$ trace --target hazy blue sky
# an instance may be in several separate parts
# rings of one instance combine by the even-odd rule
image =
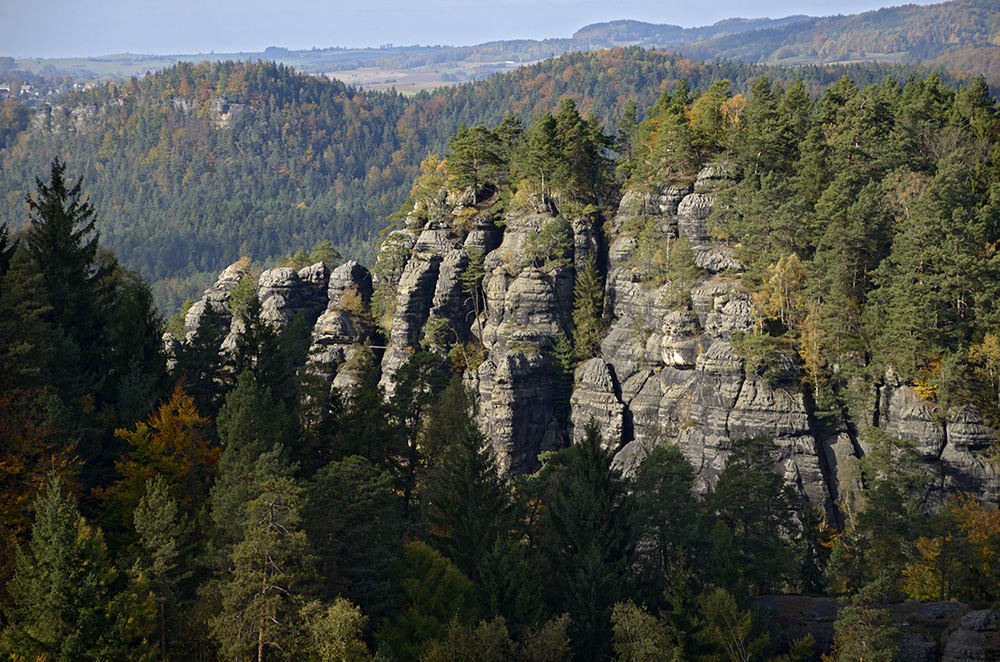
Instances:
[[[20,57],[65,57],[133,53],[184,54],[216,52],[258,52],[271,45],[297,49],[317,47],[399,45],[469,45],[500,39],[566,37],[589,23],[619,19],[631,19],[689,27],[707,25],[728,17],[781,17],[796,14],[819,16],[858,13],[897,3],[874,0],[765,1],[707,0],[281,0],[89,0],[0,0],[0,55]]]

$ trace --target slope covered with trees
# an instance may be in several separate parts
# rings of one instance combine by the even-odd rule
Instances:
[[[992,88],[1000,84],[1000,61],[996,41],[1000,26],[1000,6],[992,0],[953,0],[945,3],[921,6],[912,4],[886,8],[854,15],[813,18],[752,33],[725,35],[696,44],[679,46],[680,52],[695,58],[735,58],[751,62],[781,63],[790,65],[860,61],[898,61],[941,66],[949,70],[985,76]]]
[[[753,77],[763,73],[785,80],[789,73],[731,62],[700,63],[661,53],[630,48],[565,56],[484,81],[409,98],[393,93],[366,92],[332,81],[296,73],[286,67],[261,62],[185,63],[146,77],[65,97],[61,104],[36,116],[29,126],[25,109],[11,108],[5,133],[6,148],[0,151],[0,217],[17,228],[29,182],[56,155],[73,164],[86,183],[104,242],[127,266],[144,274],[163,309],[175,312],[186,298],[196,296],[223,267],[246,255],[262,265],[328,240],[345,256],[371,261],[365,243],[381,230],[384,218],[402,204],[425,156],[442,152],[459,125],[496,124],[508,112],[526,121],[537,112],[554,110],[562,98],[572,98],[585,116],[592,112],[602,126],[615,123],[630,98],[642,109],[653,102],[664,84],[671,88],[683,76],[692,87],[705,87],[725,77],[742,90]],[[863,86],[892,74],[901,81],[912,70],[898,67],[839,69],[805,68],[799,71],[814,92],[848,72]]]

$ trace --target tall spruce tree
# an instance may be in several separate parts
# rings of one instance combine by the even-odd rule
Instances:
[[[362,608],[372,624],[377,624],[397,606],[397,587],[391,570],[402,554],[402,509],[389,472],[366,459],[355,455],[329,464],[319,470],[306,489],[303,523],[316,554],[316,562],[324,599],[331,600],[337,596],[344,596]]]
[[[218,432],[223,449],[219,459],[219,478],[211,489],[212,515],[220,542],[224,545],[231,544],[241,536],[244,528],[244,507],[255,495],[255,485],[258,479],[258,461],[263,455],[280,449],[284,434],[282,426],[283,411],[280,405],[274,402],[269,389],[261,388],[249,372],[244,372],[238,377],[237,386],[228,396],[218,418]]]
[[[683,594],[685,587],[677,585],[695,579],[696,574],[708,574],[707,553],[707,538],[699,501],[694,494],[694,469],[676,446],[659,445],[653,449],[637,470],[633,486],[636,505],[636,522],[639,535],[644,542],[639,551],[639,567],[642,577],[643,597],[654,605],[666,596],[668,589]]]
[[[157,476],[155,480],[146,480],[146,492],[134,512],[134,526],[139,538],[139,556],[129,572],[134,578],[146,580],[156,605],[158,634],[161,660],[168,660],[168,611],[172,619],[180,583],[192,574],[187,563],[181,563],[185,554],[191,551],[190,538],[194,527],[168,492],[166,481]]]
[[[573,344],[576,357],[582,361],[597,355],[600,350],[600,345],[607,323],[604,317],[604,288],[601,276],[597,268],[595,255],[589,254],[583,267],[577,274],[574,282],[573,333]]]
[[[550,459],[548,523],[550,534],[545,544],[548,567],[547,588],[550,605],[557,612],[568,611],[577,631],[576,644],[578,659],[602,660],[610,650],[612,636],[610,618],[613,605],[629,595],[631,570],[635,557],[635,539],[633,521],[633,500],[619,471],[612,466],[612,452],[603,448],[601,433],[592,419],[586,427],[583,441],[560,452]]]
[[[19,243],[17,239],[11,241],[8,225],[5,223],[0,225],[0,279],[2,279],[8,268],[12,257]]]
[[[177,356],[175,376],[183,379],[185,392],[194,398],[200,412],[214,419],[222,403],[225,377],[223,357],[220,349],[226,333],[218,312],[210,305],[206,305],[199,319],[197,328],[188,340],[182,344]]]
[[[493,449],[476,424],[469,406],[473,398],[460,393],[466,388],[460,379],[453,379],[435,410],[440,411],[447,408],[458,410],[459,424],[450,439],[437,441],[443,448],[443,456],[429,477],[424,496],[424,503],[434,546],[452,561],[474,583],[478,582],[484,557],[501,538],[509,534],[515,522],[513,496],[507,478],[501,474]]]
[[[782,476],[775,472],[778,449],[773,439],[765,434],[733,441],[727,462],[714,490],[706,499],[706,506],[718,519],[713,535],[716,546],[717,568],[723,571],[719,582],[728,581],[731,592],[740,595],[764,593],[786,581],[794,580],[793,550],[789,541],[799,531],[794,518],[792,487],[785,485]]]
[[[0,641],[0,650],[15,659],[42,659],[64,662],[95,660],[126,660],[141,657],[139,650],[130,650],[132,643],[128,634],[122,597],[114,592],[116,572],[108,556],[101,532],[87,523],[79,513],[75,497],[62,495],[63,482],[53,478],[44,494],[36,500],[31,542],[26,550],[18,552],[15,574],[8,587],[13,603],[6,611],[9,624]]]
[[[39,272],[43,274],[46,289],[52,309],[50,314],[54,326],[62,329],[79,346],[84,369],[96,374],[101,348],[101,328],[99,286],[110,270],[98,260],[98,233],[95,226],[95,209],[82,198],[82,177],[71,186],[64,177],[66,166],[57,158],[52,161],[48,184],[36,177],[36,192],[25,197],[30,213],[30,224],[24,235],[25,247]]]

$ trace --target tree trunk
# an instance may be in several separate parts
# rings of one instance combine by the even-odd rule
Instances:
[[[161,660],[167,660],[166,645],[165,615],[165,607],[163,599],[159,600],[159,609],[161,637]]]

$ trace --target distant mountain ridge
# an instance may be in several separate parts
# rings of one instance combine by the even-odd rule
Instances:
[[[983,74],[992,88],[1000,87],[1000,0],[953,0],[944,3],[922,6],[910,4],[845,16],[814,17],[798,15],[775,19],[726,19],[709,26],[689,28],[631,20],[620,20],[583,26],[570,37],[535,40],[502,40],[470,46],[386,46],[364,49],[330,48],[295,51],[273,46],[261,52],[157,56],[128,54],[75,60],[18,60],[14,66],[37,73],[43,69],[58,75],[132,76],[169,67],[181,61],[270,60],[305,73],[337,73],[361,69],[422,70],[433,78],[423,89],[434,84],[482,78],[520,64],[551,58],[570,52],[599,50],[623,46],[675,51],[693,59],[710,60],[720,58],[788,66],[869,61],[900,62],[937,66],[971,75]],[[345,81],[367,86],[372,80],[360,78]]]
[[[796,15],[778,19],[763,18],[759,19],[732,18],[719,21],[709,26],[689,28],[668,24],[655,24],[632,20],[620,20],[591,24],[582,28],[572,35],[572,39],[576,41],[606,42],[608,46],[627,45],[654,45],[659,47],[699,41],[730,35],[780,27],[809,19],[807,15]]]
[[[855,15],[817,18],[813,17],[753,33],[752,38],[746,34],[729,33],[694,44],[680,45],[677,50],[686,56],[698,59],[731,58],[748,62],[795,66],[799,65],[867,61],[897,61],[943,67],[951,71],[985,75],[992,88],[1000,84],[1000,0],[953,0],[940,4],[921,6],[912,4],[881,9]]]

